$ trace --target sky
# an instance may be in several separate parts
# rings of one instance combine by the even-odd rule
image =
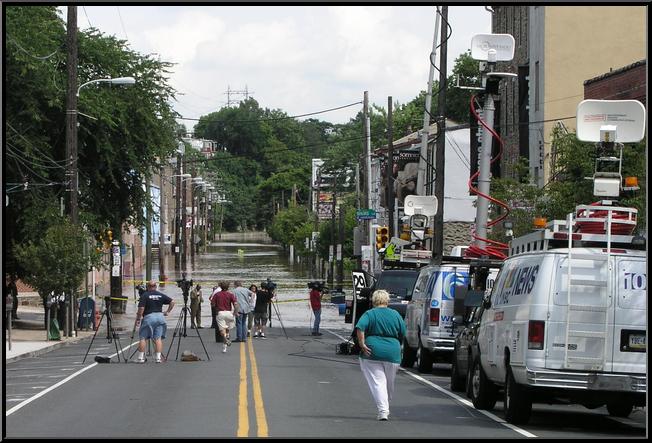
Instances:
[[[227,105],[227,90],[248,92],[263,108],[280,109],[290,115],[298,115],[320,111],[362,101],[364,91],[368,91],[370,103],[386,108],[388,95],[403,105],[428,87],[429,55],[432,49],[436,14],[435,6],[132,6],[78,6],[78,27],[82,30],[92,26],[104,33],[128,41],[130,48],[142,54],[158,54],[162,60],[174,63],[169,82],[178,92],[173,108],[184,117],[196,119]],[[448,18],[452,31],[448,44],[447,69],[450,75],[456,57],[469,49],[472,35],[491,32],[491,15],[481,6],[449,6]],[[363,106],[358,105],[312,117],[334,123],[347,123]],[[191,130],[195,123],[190,120],[178,120]],[[233,94],[231,100],[243,99],[244,95]],[[59,8],[65,21],[66,6]]]

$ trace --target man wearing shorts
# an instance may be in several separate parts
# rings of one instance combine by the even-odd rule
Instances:
[[[228,348],[231,344],[228,331],[236,327],[234,315],[238,315],[238,305],[237,300],[234,294],[228,291],[229,287],[229,282],[220,282],[220,287],[223,289],[215,295],[215,300],[217,315],[217,325],[224,340],[223,349],[224,354]]]
[[[136,326],[140,326],[139,331],[139,339],[137,363],[143,363],[146,361],[145,356],[145,345],[147,339],[153,339],[155,344],[155,362],[161,363],[162,341],[165,337],[167,326],[165,318],[174,307],[174,301],[166,295],[156,290],[157,285],[155,281],[149,281],[147,284],[147,290],[142,293],[139,301],[136,322]],[[169,305],[165,313],[163,313],[163,305]]]
[[[261,288],[256,292],[256,302],[254,310],[254,327],[255,331],[253,336],[254,338],[258,337],[264,339],[266,338],[264,332],[264,327],[268,319],[268,311],[270,302],[273,297],[273,293],[267,288]]]

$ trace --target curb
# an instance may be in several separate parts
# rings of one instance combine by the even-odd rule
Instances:
[[[72,337],[74,338],[69,338],[65,341],[56,342],[51,345],[37,350],[26,352],[26,353],[7,358],[5,359],[5,363],[10,363],[27,358],[34,357],[47,353],[59,348],[70,345],[82,340],[86,337]]]

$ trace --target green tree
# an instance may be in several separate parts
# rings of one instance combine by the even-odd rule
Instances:
[[[175,93],[166,82],[171,64],[134,52],[122,41],[91,29],[78,33],[78,81],[80,85],[90,80],[109,77],[134,76],[138,83],[131,88],[111,87],[105,84],[91,84],[81,90],[78,102],[78,140],[79,216],[81,223],[96,233],[103,227],[111,226],[117,233],[125,222],[141,228],[145,222],[142,209],[149,202],[142,185],[143,179],[149,177],[153,168],[157,167],[157,159],[164,158],[176,147],[174,114],[169,105]],[[5,163],[5,181],[10,198],[5,215],[7,235],[11,242],[8,253],[10,266],[21,275],[22,271],[13,259],[13,246],[35,238],[25,236],[26,214],[32,213],[31,208],[41,209],[67,199],[69,190],[69,163],[66,157],[66,35],[65,24],[54,6],[30,6],[6,7],[5,31],[7,36],[5,64],[6,118],[5,134],[7,159]]]
[[[45,230],[44,234],[36,241],[30,240],[16,248],[16,259],[25,271],[22,278],[27,283],[34,287],[42,298],[45,310],[47,297],[51,294],[55,296],[72,293],[80,286],[86,273],[93,266],[100,267],[100,255],[89,246],[94,242],[92,237],[83,231],[81,227],[72,224],[66,219],[60,219],[58,223],[53,224]],[[89,252],[85,255],[81,246],[86,242]]]

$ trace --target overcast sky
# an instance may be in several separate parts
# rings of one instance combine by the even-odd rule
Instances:
[[[305,114],[361,101],[365,90],[369,91],[370,102],[386,108],[388,95],[401,103],[408,102],[427,86],[429,67],[428,56],[432,49],[436,13],[435,6],[268,6],[122,6],[78,6],[78,26],[82,30],[92,26],[105,33],[128,41],[131,48],[141,54],[158,53],[162,60],[176,63],[169,82],[179,93],[172,107],[184,117],[198,118],[226,105],[228,88],[238,91],[247,89],[263,108],[281,109],[291,115]],[[491,15],[482,6],[450,6],[447,16],[453,32],[448,42],[448,70],[450,74],[456,57],[469,49],[473,34],[491,32]],[[319,119],[344,124],[360,110],[361,105],[314,116]],[[190,130],[196,122],[185,120],[186,125]],[[66,7],[61,7],[62,17],[66,19]]]

